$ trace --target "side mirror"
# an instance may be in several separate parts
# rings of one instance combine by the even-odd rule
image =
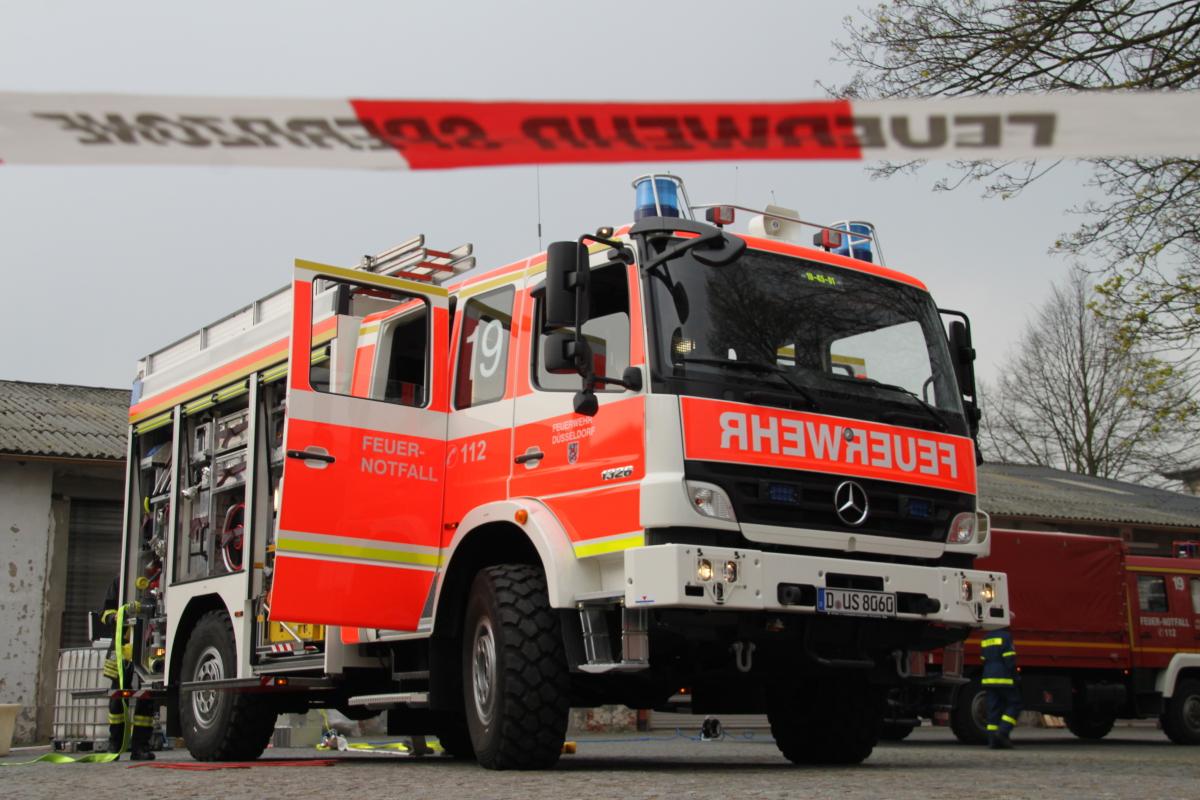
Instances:
[[[973,362],[976,356],[975,350],[971,345],[970,335],[963,321],[955,320],[949,324],[949,345],[960,393],[975,398],[975,386]]]
[[[585,339],[582,343],[582,348],[573,334],[556,333],[546,337],[543,350],[543,361],[546,371],[553,374],[572,374],[579,373],[581,366],[590,367],[592,361],[590,348]],[[582,357],[583,363],[579,363]]]
[[[552,327],[580,327],[588,320],[589,259],[587,248],[580,242],[555,242],[548,245],[545,289],[546,325]]]

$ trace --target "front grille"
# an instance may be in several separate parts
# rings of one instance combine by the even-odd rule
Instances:
[[[868,493],[870,510],[867,520],[860,526],[847,526],[837,515],[834,502],[835,489],[848,477],[821,473],[712,462],[687,461],[684,468],[688,478],[720,485],[729,495],[739,522],[860,534],[917,541],[944,542],[950,522],[957,513],[974,510],[974,499],[972,495],[905,484],[860,478],[853,478]]]

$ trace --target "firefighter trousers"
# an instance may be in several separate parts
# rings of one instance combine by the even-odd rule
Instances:
[[[1022,706],[1021,693],[1019,688],[1013,685],[987,686],[986,692],[988,706],[988,739],[990,744],[994,741],[997,733],[1007,736],[1016,725]]]
[[[124,739],[128,711],[132,711],[132,727],[130,749],[147,746],[150,741],[154,724],[154,703],[146,698],[138,699],[131,704],[132,708],[120,697],[112,696],[109,700],[110,753],[119,750]],[[112,658],[105,662],[104,672],[111,682],[111,689],[121,689],[117,662]],[[125,664],[125,686],[131,685],[133,671],[131,665]]]

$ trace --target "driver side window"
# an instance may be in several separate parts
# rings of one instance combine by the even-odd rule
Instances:
[[[582,332],[593,353],[593,367],[597,376],[620,379],[630,361],[630,319],[627,269],[623,263],[594,269],[591,273],[591,302],[588,322],[584,324]],[[548,336],[557,333],[574,333],[571,327],[549,328],[545,326],[544,300],[538,300],[535,310],[536,327],[540,332],[534,354],[535,387],[548,391],[579,391],[581,384],[580,375],[573,373],[551,373],[546,370],[542,354]],[[597,386],[597,391],[624,391],[621,387]]]

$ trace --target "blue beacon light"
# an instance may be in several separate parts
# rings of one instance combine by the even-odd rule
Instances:
[[[867,239],[855,238],[854,233],[869,236],[873,233],[869,226],[860,224],[842,224],[834,227],[848,231],[848,235],[843,238],[843,246],[832,251],[836,254],[850,257],[868,262],[873,262],[871,240]],[[851,238],[854,238],[853,248],[851,244]]]
[[[657,216],[668,217],[681,217],[678,205],[678,188],[675,182],[666,178],[646,178],[636,183],[636,206],[634,214],[635,222],[647,217]],[[657,188],[658,200],[657,207],[655,201],[655,188]]]

